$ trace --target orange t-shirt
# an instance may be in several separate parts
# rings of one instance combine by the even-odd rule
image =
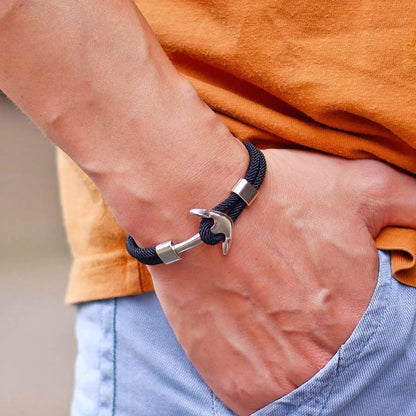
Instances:
[[[135,0],[178,70],[187,76],[202,97],[218,114],[238,139],[251,141],[260,147],[309,148],[348,158],[377,158],[415,175],[416,164],[416,2],[408,0],[374,1],[307,0],[286,2],[273,0],[241,1],[203,0]],[[114,219],[99,192],[88,178],[64,155],[60,153],[59,162],[65,220],[74,260],[67,296],[68,302],[74,302],[140,293],[152,289],[151,277],[146,268],[127,255],[125,248],[125,235]],[[376,242],[378,248],[392,250],[392,263],[395,277],[404,283],[416,286],[416,230],[391,227],[382,231]]]

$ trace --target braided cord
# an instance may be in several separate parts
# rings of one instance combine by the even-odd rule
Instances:
[[[247,142],[243,142],[249,154],[250,158],[249,166],[244,179],[245,179],[258,190],[264,179],[266,168],[266,162],[263,153],[252,144]],[[228,198],[213,208],[213,210],[225,213],[235,222],[246,206],[246,204],[236,193],[231,193]],[[224,234],[213,234],[210,229],[213,221],[210,219],[203,219],[201,222],[199,232],[204,243],[211,245],[215,245],[225,240]]]
[[[134,239],[129,235],[128,235],[126,243],[126,247],[129,254],[140,262],[144,264],[151,265],[155,265],[163,263],[159,257],[156,252],[156,247],[147,248],[143,248],[137,245]]]
[[[246,174],[244,178],[258,191],[264,179],[266,171],[266,162],[263,153],[252,144],[247,142],[243,142],[249,154],[250,160]],[[129,235],[127,238],[126,246],[130,255],[144,264],[151,265],[161,264],[162,261],[157,254],[155,247],[147,248],[142,248],[137,245],[133,238]],[[231,193],[228,198],[212,209],[226,214],[234,221],[236,220],[247,205],[241,197],[234,193]],[[200,224],[199,233],[203,242],[209,245],[215,245],[225,240],[224,234],[212,234],[211,229],[213,219],[202,219]]]

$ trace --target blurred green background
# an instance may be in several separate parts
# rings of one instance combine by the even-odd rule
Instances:
[[[0,93],[0,328],[1,332],[0,349],[0,416],[56,416],[69,414],[69,405],[72,393],[73,367],[75,352],[74,329],[74,307],[64,306],[64,294],[70,263],[70,258],[63,231],[55,169],[55,151],[53,146],[42,134],[4,95]]]

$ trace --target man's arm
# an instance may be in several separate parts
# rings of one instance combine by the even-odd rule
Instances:
[[[217,395],[237,413],[246,414],[291,391],[318,371],[350,334],[366,308],[375,284],[377,264],[373,238],[386,224],[416,226],[415,184],[410,178],[376,162],[343,160],[313,153],[267,150],[268,169],[265,182],[254,205],[245,211],[236,224],[232,250],[223,257],[217,248],[201,247],[188,253],[181,263],[151,268],[155,286],[163,307],[179,340],[194,364]],[[196,225],[188,213],[189,208],[212,207],[225,198],[238,178],[244,176],[248,161],[245,150],[208,107],[203,104],[188,82],[175,71],[144,20],[132,2],[111,0],[89,1],[62,0],[56,1],[15,0],[0,5],[0,86],[46,133],[57,145],[64,149],[97,184],[120,223],[141,245],[150,246],[165,240],[181,241],[196,232]]]
[[[174,69],[133,2],[112,0],[102,2],[88,1],[41,1],[28,0],[12,2],[7,11],[3,9],[0,24],[0,85],[13,101],[26,112],[47,135],[52,140],[75,160],[100,188],[120,222],[144,245],[166,238],[182,239],[195,231],[195,224],[188,213],[188,206],[213,206],[227,194],[230,186],[244,173],[248,162],[246,151],[214,114],[199,98],[189,83]]]

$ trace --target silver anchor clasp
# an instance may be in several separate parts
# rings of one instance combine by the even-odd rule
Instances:
[[[210,229],[213,234],[224,234],[225,239],[222,243],[222,250],[224,255],[226,255],[229,249],[231,243],[232,235],[233,222],[231,218],[227,215],[221,212],[213,210],[201,209],[193,209],[189,211],[194,215],[204,219],[213,219],[213,224]]]
[[[222,250],[224,255],[226,255],[229,249],[231,243],[233,223],[232,219],[227,215],[221,212],[207,209],[191,209],[190,213],[200,218],[207,219],[212,219],[214,222],[210,229],[213,234],[224,234],[225,238],[222,244]],[[199,233],[179,244],[173,244],[172,241],[163,242],[156,246],[156,252],[159,257],[166,265],[181,260],[179,254],[198,246],[202,243]]]

